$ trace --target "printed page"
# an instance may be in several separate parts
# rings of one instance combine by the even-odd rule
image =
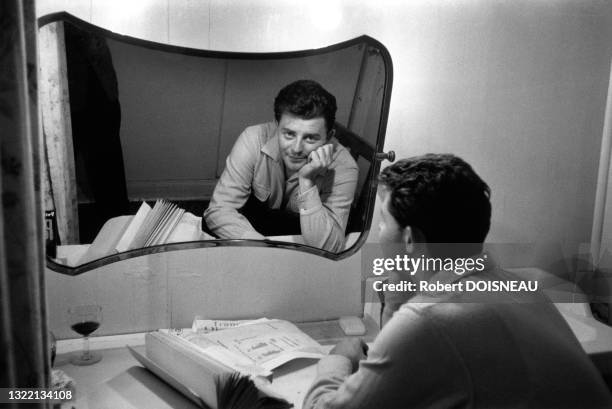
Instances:
[[[290,322],[281,320],[269,320],[265,322],[245,325],[205,334],[195,334],[190,338],[190,342],[199,342],[204,339],[208,342],[213,342],[234,353],[248,360],[254,365],[270,371],[293,359],[302,358],[320,358],[325,355],[321,345]]]
[[[197,316],[196,317],[193,322],[192,328],[193,332],[201,333],[205,333],[223,330],[249,324],[260,323],[266,322],[271,320],[264,318],[253,320],[224,320],[204,319]]]
[[[207,339],[205,334],[200,334],[196,333],[191,329],[159,329],[160,333],[173,336],[178,341],[189,347],[194,351],[214,360],[231,369],[238,372],[249,375],[267,377],[271,375],[270,371],[258,366],[250,359],[242,355],[228,349],[212,340]]]

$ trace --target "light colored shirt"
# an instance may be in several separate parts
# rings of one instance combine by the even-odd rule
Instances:
[[[464,293],[448,293],[433,297],[419,295],[403,305],[383,328],[369,349],[367,359],[360,362],[358,370],[352,374],[350,359],[339,355],[330,355],[319,361],[317,377],[305,398],[303,409],[343,409],[478,408],[612,408],[612,398],[599,373],[554,305],[537,294],[531,299],[522,299],[515,294],[495,293],[495,302],[483,303],[469,302]],[[469,277],[454,277],[451,282],[461,280],[492,280],[473,275]]]
[[[219,238],[263,238],[238,210],[242,208],[252,194],[261,202],[265,202],[270,209],[283,209],[299,214],[301,231],[305,244],[333,252],[341,251],[344,246],[345,230],[358,178],[358,167],[348,151],[333,137],[330,141],[334,146],[331,164],[326,172],[316,177],[314,187],[300,194],[298,172],[286,179],[282,157],[279,146],[277,127],[275,123],[267,123],[249,127],[240,135],[227,158],[225,168],[216,186],[210,203],[204,214],[208,226]]]

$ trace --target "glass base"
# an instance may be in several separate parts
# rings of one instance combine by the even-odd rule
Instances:
[[[81,366],[85,366],[94,364],[100,361],[102,358],[101,354],[90,352],[87,354],[80,353],[77,355],[75,355],[70,358],[70,363],[74,365]]]

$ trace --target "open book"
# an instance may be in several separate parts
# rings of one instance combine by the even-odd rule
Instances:
[[[146,357],[131,349],[132,353],[143,365],[193,401],[205,407],[218,408],[287,408],[292,406],[286,399],[275,392],[269,380],[272,376],[272,371],[285,363],[298,358],[321,358],[324,354],[320,345],[290,322],[279,320],[270,320],[265,319],[214,332],[203,333],[192,329],[180,330],[161,330],[146,334],[145,340]]]
[[[162,199],[156,201],[153,209],[145,202],[143,202],[136,214],[131,220],[115,247],[116,252],[121,252],[137,248],[156,245],[163,244],[178,223],[185,211],[172,203]]]
[[[78,264],[82,264],[116,253],[144,247],[175,242],[199,240],[202,238],[201,223],[201,218],[187,212],[170,202],[161,199],[156,201],[152,208],[144,201],[135,215],[131,216],[120,216],[109,219],[103,226],[94,241],[80,259]]]

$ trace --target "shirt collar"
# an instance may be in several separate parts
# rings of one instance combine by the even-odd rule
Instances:
[[[276,126],[274,126],[272,138],[271,136],[262,148],[261,147],[261,152],[268,156],[276,162],[281,162],[281,155],[279,147],[278,134],[277,129],[279,128]]]

